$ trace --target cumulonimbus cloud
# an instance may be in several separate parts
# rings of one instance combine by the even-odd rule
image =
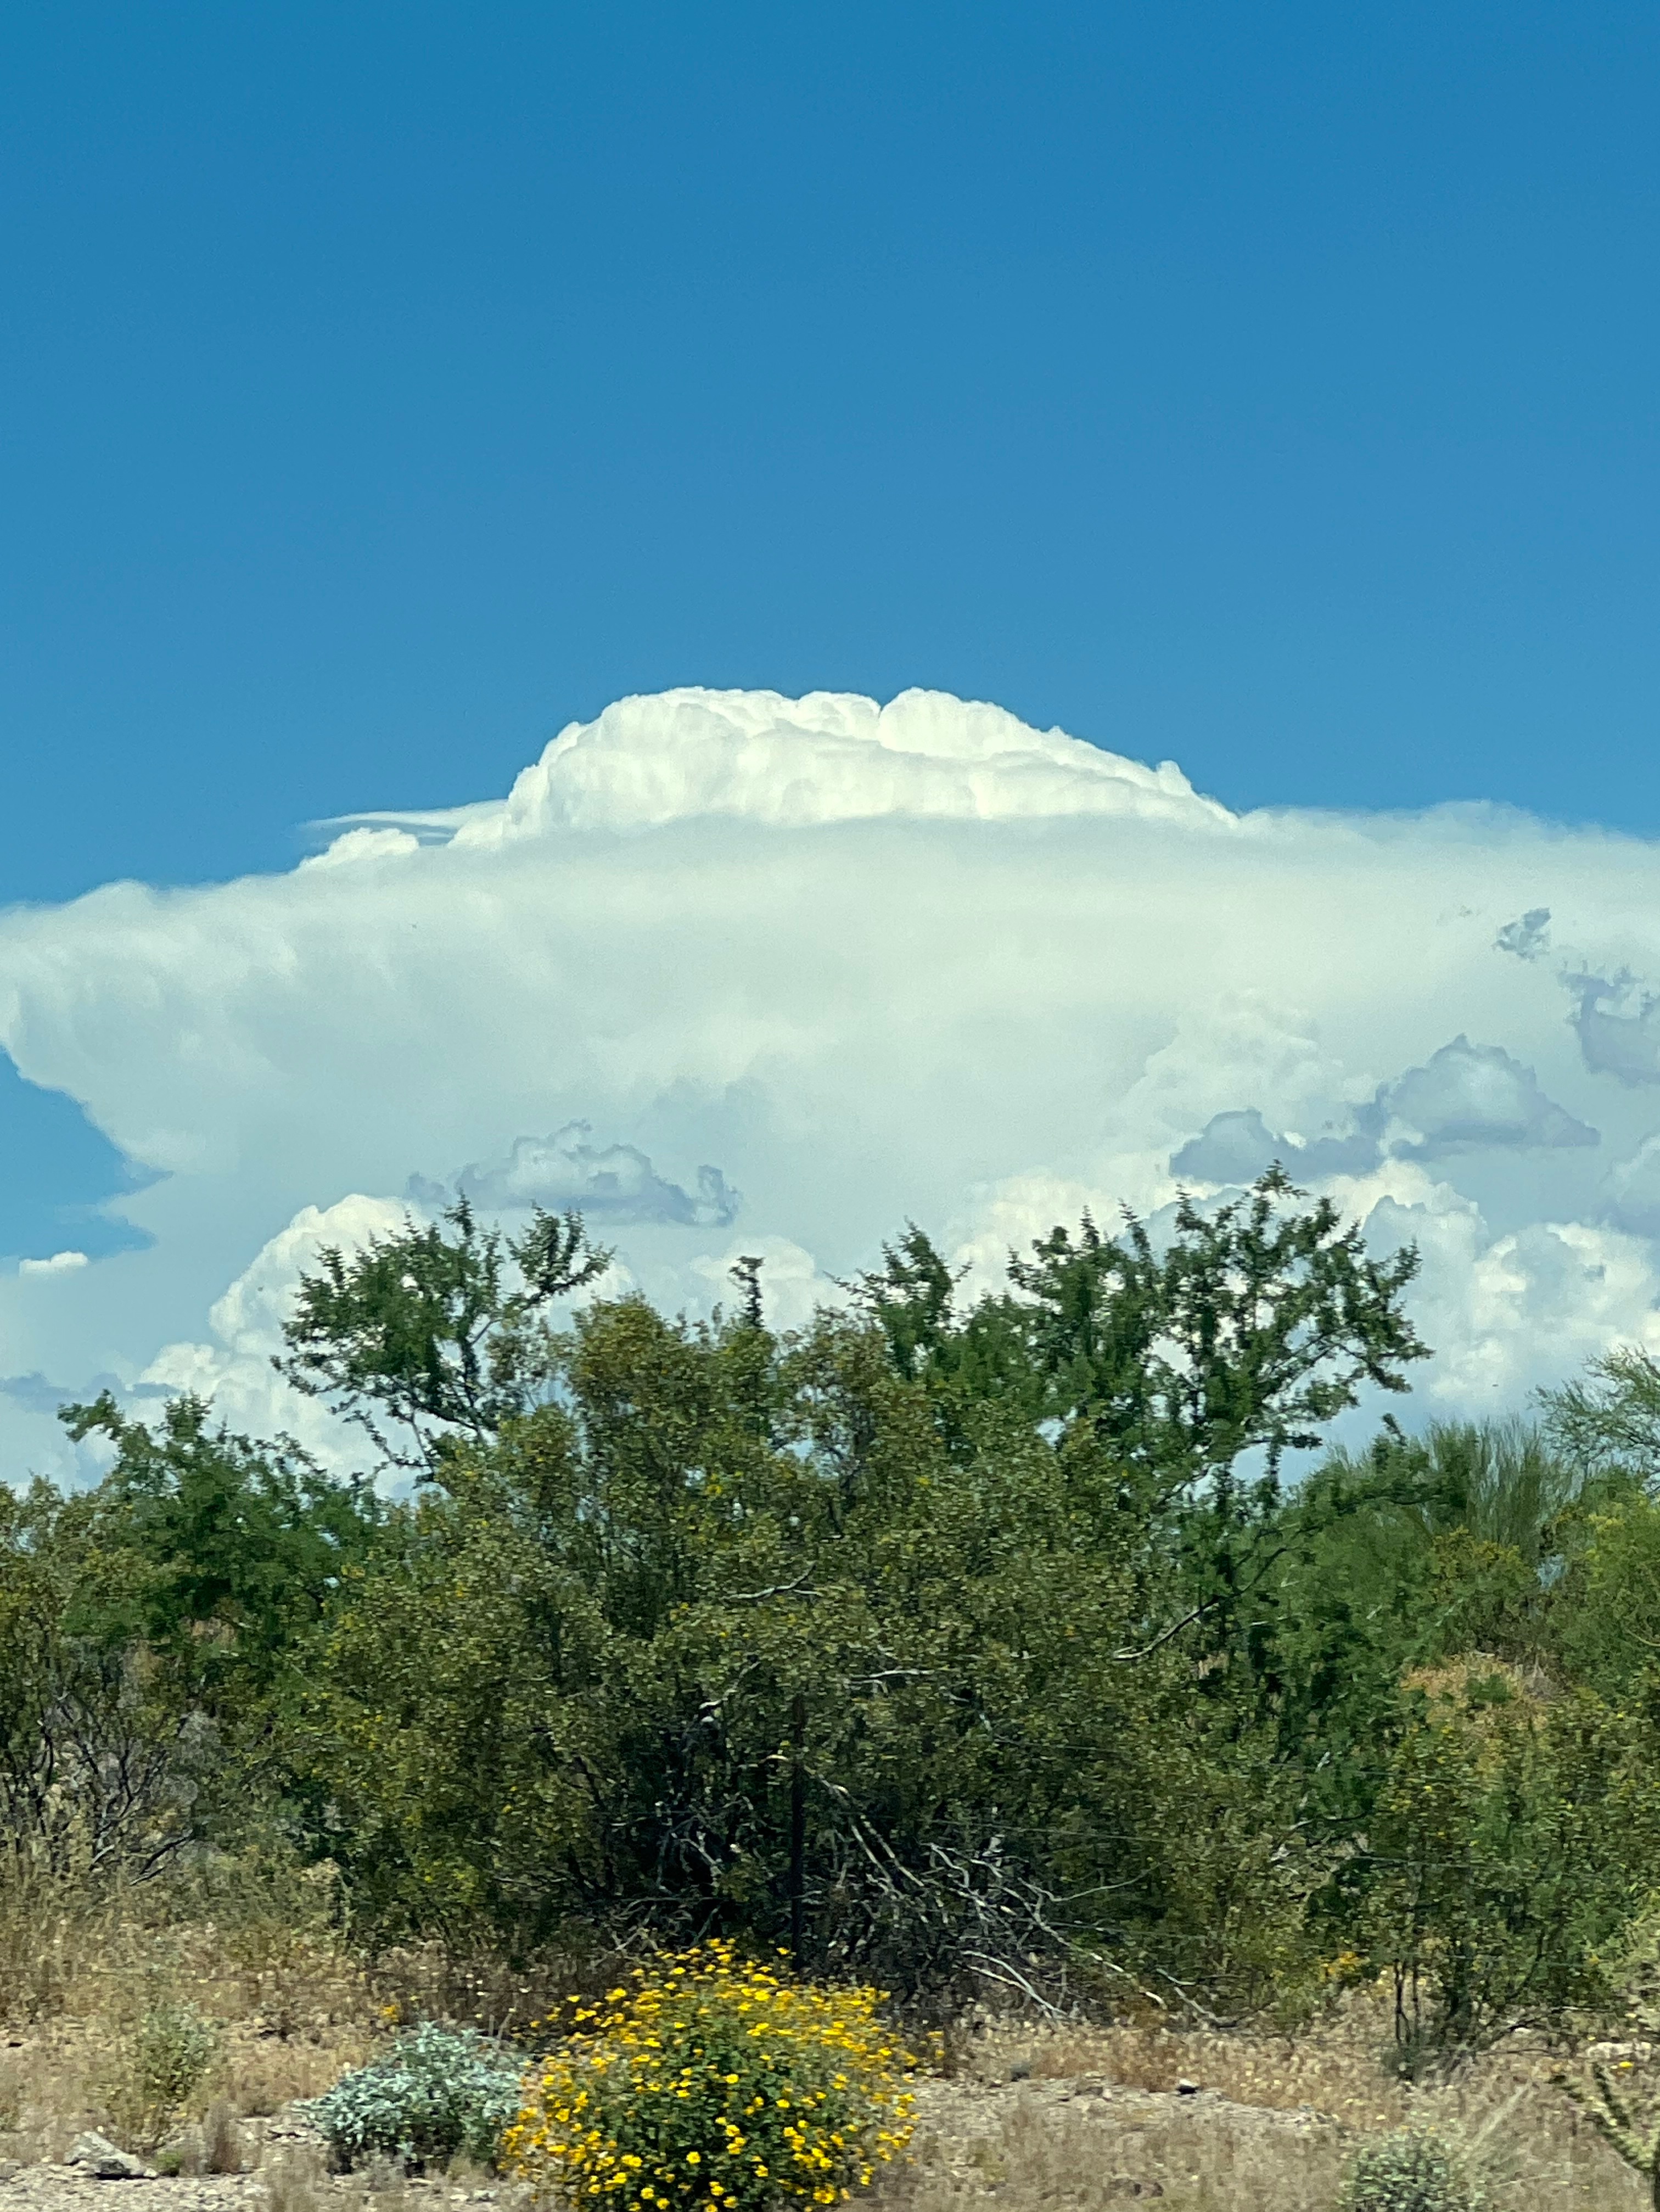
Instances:
[[[1184,1176],[1220,1189],[1249,1178],[1269,1146],[1389,1240],[1421,1243],[1428,1404],[1484,1407],[1554,1376],[1608,1337],[1657,1338],[1648,1142],[1660,1124],[1645,992],[1660,989],[1654,847],[1477,807],[1385,818],[1227,811],[1180,775],[935,693],[869,699],[684,690],[622,702],[558,735],[508,793],[442,813],[386,811],[337,825],[325,849],[289,873],[173,891],[113,884],[66,906],[0,915],[0,1038],[25,1076],[76,1098],[149,1184],[116,1204],[149,1248],[0,1281],[0,1365],[10,1373],[204,1388],[251,1423],[284,1415],[268,1364],[274,1318],[323,1225],[355,1236],[460,1189],[487,1206],[585,1206],[641,1287],[670,1304],[708,1305],[734,1251],[768,1254],[785,1304],[872,1261],[883,1237],[915,1216],[985,1280],[1009,1244],[1078,1211],[1162,1207]],[[14,1396],[0,1424],[15,1469],[56,1463],[50,1424]],[[1633,979],[1564,997],[1549,944],[1572,944],[1577,973]]]

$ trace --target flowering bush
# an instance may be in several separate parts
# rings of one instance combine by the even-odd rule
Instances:
[[[383,2056],[346,2076],[307,2108],[342,2170],[378,2155],[412,2165],[443,2160],[461,2151],[488,2164],[496,2158],[502,2132],[520,2105],[521,2066],[473,2032],[447,2030],[428,2021],[399,2038]]]
[[[576,2200],[608,2199],[649,2212],[749,2212],[789,2199],[830,2206],[870,2181],[877,2165],[897,2158],[911,2136],[913,2059],[877,2018],[884,1991],[797,1983],[738,1958],[731,1944],[714,1942],[642,1969],[595,2006],[575,2002],[564,2034],[530,2081],[530,2101],[503,2141],[502,2160],[541,2186]]]

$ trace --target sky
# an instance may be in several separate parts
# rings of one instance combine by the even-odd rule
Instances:
[[[141,1395],[203,1376],[265,1419],[264,1345],[309,1237],[367,1232],[450,1189],[581,1194],[615,1222],[623,1268],[662,1297],[714,1296],[729,1249],[769,1248],[780,1299],[809,1299],[913,1212],[946,1226],[971,1265],[1067,1204],[1164,1205],[1179,1178],[1220,1190],[1277,1144],[1390,1236],[1432,1223],[1444,1357],[1425,1403],[1495,1402],[1653,1315],[1654,839],[1660,835],[1660,483],[1654,411],[1660,18],[1638,6],[1157,7],[83,7],[0,17],[0,1458],[64,1467],[51,1405],[102,1376]],[[485,836],[519,776],[573,725],[520,834]],[[1043,749],[1055,729],[1093,748],[1098,775]],[[902,706],[788,708],[811,694]]]

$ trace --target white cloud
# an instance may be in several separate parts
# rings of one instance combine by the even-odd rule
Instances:
[[[234,1430],[259,1436],[282,1430],[324,1456],[337,1451],[342,1439],[328,1410],[289,1387],[271,1364],[284,1348],[282,1327],[301,1274],[315,1267],[320,1252],[330,1246],[349,1253],[363,1249],[373,1238],[395,1233],[414,1217],[406,1203],[355,1194],[325,1209],[307,1206],[269,1241],[207,1314],[207,1341],[177,1340],[162,1346],[137,1378],[141,1385],[173,1393],[189,1391],[212,1401],[220,1418]]]
[[[763,1316],[769,1328],[781,1331],[800,1328],[819,1306],[841,1306],[848,1298],[841,1284],[820,1270],[812,1254],[786,1238],[765,1235],[749,1240],[737,1239],[721,1256],[705,1255],[692,1261],[690,1273],[705,1288],[705,1304],[734,1312],[741,1304],[742,1289],[734,1282],[733,1271],[741,1259],[760,1260],[759,1281]]]
[[[1653,1131],[1649,1001],[1660,980],[1653,846],[1475,809],[1389,819],[1227,813],[1181,778],[933,694],[872,701],[685,691],[624,702],[561,733],[508,796],[441,814],[362,817],[292,873],[179,891],[114,884],[64,908],[0,915],[0,1038],[32,1080],[69,1091],[156,1182],[119,1204],[156,1242],[68,1273],[50,1299],[27,1279],[0,1280],[0,1338],[15,1375],[212,1384],[242,1425],[277,1417],[268,1346],[307,1237],[402,1217],[394,1192],[470,1188],[493,1205],[586,1203],[635,1281],[665,1303],[708,1305],[735,1253],[763,1252],[781,1301],[865,1266],[912,1215],[985,1272],[1014,1238],[1071,1214],[1167,1204],[1181,1173],[1225,1183],[1267,1139],[1425,1250],[1424,1330],[1444,1348],[1426,1399],[1485,1404],[1616,1334],[1644,1338],[1654,1310],[1644,1169],[1608,1180]],[[16,1397],[0,1419],[0,1450],[49,1467],[57,1442]],[[1546,912],[1583,973],[1622,979],[1564,996],[1544,936]]]
[[[73,1273],[88,1265],[88,1255],[83,1252],[71,1249],[60,1251],[45,1259],[25,1258],[19,1261],[16,1272],[22,1277],[52,1277]]]
[[[883,707],[860,696],[818,693],[794,702],[777,694],[682,690],[615,702],[590,725],[569,724],[519,779],[502,808],[471,811],[457,829],[455,842],[484,848],[574,830],[639,830],[709,816],[729,816],[775,827],[819,824],[884,816],[1000,820],[1091,814],[1177,822],[1193,829],[1228,824],[1226,811],[1197,795],[1173,763],[1152,769],[1054,731],[1040,734],[996,707],[912,690]]]
[[[420,840],[411,832],[398,828],[359,826],[344,832],[332,840],[324,850],[301,861],[300,867],[307,870],[374,861],[396,860],[418,849]]]

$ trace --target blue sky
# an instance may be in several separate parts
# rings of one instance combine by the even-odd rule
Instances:
[[[1660,480],[1653,401],[1660,208],[1660,16],[1643,6],[75,6],[8,11],[0,40],[3,285],[0,714],[13,766],[0,833],[0,898],[57,898],[120,874],[181,882],[291,861],[309,817],[496,793],[555,728],[623,693],[687,682],[892,692],[933,684],[1187,771],[1231,804],[1394,806],[1493,796],[1566,818],[1660,826]]]
[[[988,1188],[1142,1195],[1218,1112],[1351,1140],[1353,1114],[1450,1082],[1547,1094],[1596,1145],[1539,1149],[1519,1105],[1482,1150],[1379,1137],[1372,1207],[1477,1208],[1469,1264],[1548,1218],[1621,1243],[1626,1316],[1649,1312],[1647,1085],[1589,1056],[1570,973],[1598,976],[1644,1069],[1660,961],[1627,854],[1605,897],[1597,829],[1660,836],[1660,459],[1653,392],[1660,346],[1660,15],[1639,6],[457,6],[64,5],[0,16],[0,1258],[84,1252],[80,1271],[29,1277],[0,1320],[0,1369],[140,1372],[302,1205],[393,1205],[407,1182],[525,1154],[686,1194],[706,1163],[751,1195],[739,1231],[798,1238],[806,1271],[858,1261],[765,1198],[798,1171],[768,1152],[766,1058],[694,1077],[692,1050],[533,1090],[483,1052],[448,1109],[359,1146],[324,1000],[352,983],[300,949],[321,878],[289,876],[325,817],[498,799],[555,732],[623,696],[684,684],[980,698],[1141,763],[1171,758],[1231,810],[1301,810],[1252,897],[1292,906],[1323,844],[1314,817],[1489,799],[1578,830],[1560,848],[1531,829],[1400,832],[1462,963],[1424,993],[1375,1050],[1330,1042],[1371,951],[1319,903],[1329,971],[1265,970],[1274,1005],[1249,1048],[1175,977],[1171,1036],[1115,1070],[1100,1125],[989,1121],[958,1163]],[[722,745],[754,854],[727,854],[695,774],[676,801],[716,896],[779,844],[776,788]],[[612,741],[644,775],[656,745],[703,743],[695,711],[584,739],[572,792]],[[340,910],[400,975],[391,874],[347,893]],[[574,1018],[565,981],[483,996],[509,1029]],[[472,858],[423,874],[435,939],[462,928]],[[860,820],[890,807],[889,785],[830,750],[821,772]],[[442,947],[388,1012],[387,1061],[429,1018]],[[772,1001],[737,940],[708,1018]],[[1206,914],[1229,876],[1199,815],[1182,856]],[[252,875],[268,889],[135,905],[98,886],[224,884]],[[1548,907],[1556,918],[1529,964],[1493,951],[1496,931]],[[213,965],[204,915],[244,956],[198,1005],[188,964]],[[326,1096],[338,1146],[265,1125],[260,1085],[301,1130]],[[1457,886],[1511,839],[1515,867],[1489,902]],[[1099,833],[1089,868],[1141,866],[1130,829]],[[505,860],[502,912],[553,927]],[[1028,802],[1011,785],[991,805],[1012,854]],[[954,878],[917,828],[920,896]],[[598,1013],[594,1035],[638,1042],[634,1004]],[[883,1226],[824,1185],[806,1212]],[[1020,1207],[995,1198],[963,1230],[969,1246]],[[543,852],[571,866],[558,801]],[[1146,1104],[1158,1065],[1180,1111]],[[641,829],[613,792],[599,818]]]

